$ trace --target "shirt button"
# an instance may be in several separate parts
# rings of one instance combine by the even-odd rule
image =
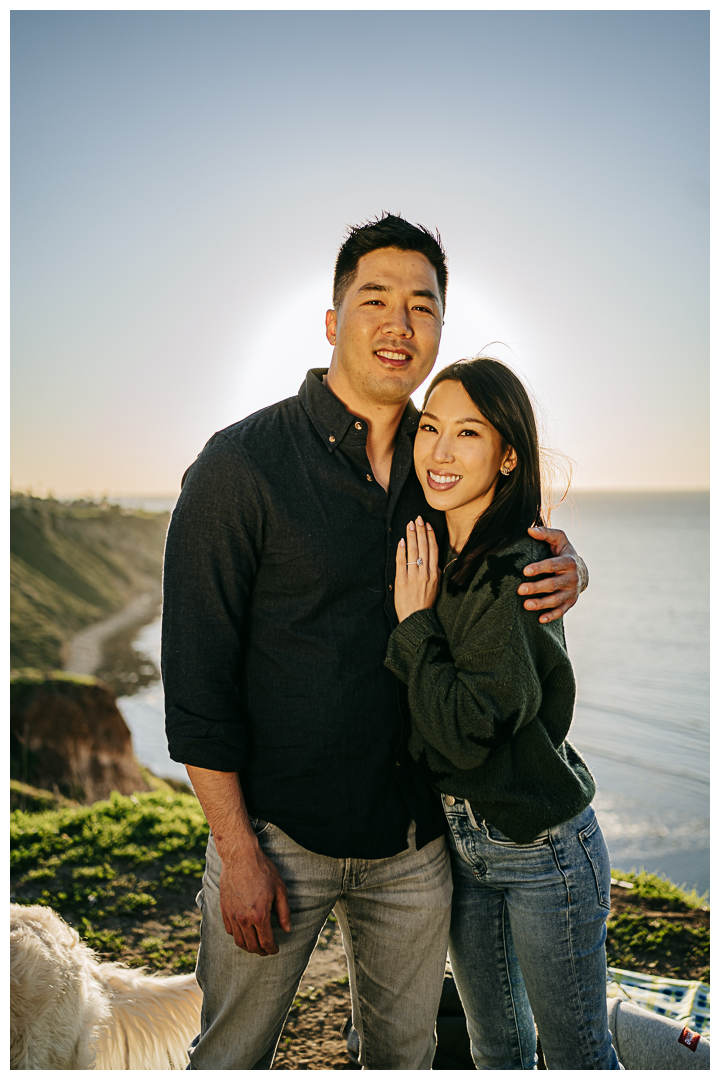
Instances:
[[[372,482],[373,480],[373,476],[370,474],[366,474],[366,477],[368,481]]]
[[[388,587],[390,592],[391,590],[392,592],[393,586],[391,583]]]
[[[357,430],[362,430],[362,423],[358,421],[354,425]]]
[[[396,761],[395,763],[395,767],[400,769],[401,765],[400,761]]]
[[[454,805],[456,801],[454,797],[450,795],[446,795],[445,798],[445,804],[448,806],[452,806]]]
[[[329,442],[333,443],[336,441],[335,436],[331,435],[329,437]]]

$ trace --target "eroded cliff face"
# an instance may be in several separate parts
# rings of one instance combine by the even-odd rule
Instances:
[[[39,788],[59,791],[62,795],[88,804],[107,797],[114,790],[126,795],[148,789],[133,755],[130,732],[108,687],[94,679],[66,676],[59,672],[47,678],[22,674],[11,679],[11,777]]]

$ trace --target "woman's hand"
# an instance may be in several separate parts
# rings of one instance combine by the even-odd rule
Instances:
[[[407,545],[404,539],[399,542],[396,557],[395,596],[395,606],[397,615],[400,622],[416,611],[433,607],[439,590],[440,574],[438,563],[438,546],[431,526],[418,517],[415,522],[409,522],[407,529]]]

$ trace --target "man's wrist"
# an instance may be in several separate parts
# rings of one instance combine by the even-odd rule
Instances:
[[[234,855],[242,857],[258,849],[259,844],[249,816],[243,802],[232,817],[223,822],[224,828],[218,832],[213,830],[213,835],[218,853],[224,852],[228,858]]]
[[[248,822],[247,830],[241,827],[237,830],[219,837],[214,834],[215,846],[222,863],[227,864],[236,861],[243,861],[250,857],[254,857],[259,849],[260,845],[254,832]]]

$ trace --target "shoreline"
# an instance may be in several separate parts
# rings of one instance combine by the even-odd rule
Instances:
[[[162,590],[158,587],[135,594],[124,607],[107,618],[84,627],[70,638],[64,650],[63,670],[79,674],[94,676],[106,683],[117,697],[129,696],[160,680],[159,671],[152,658],[138,652],[132,645],[140,631],[159,617],[162,605]]]
[[[85,627],[71,637],[65,649],[64,670],[94,676],[102,665],[106,646],[115,637],[129,629],[139,629],[158,616],[161,600],[161,589],[154,589],[137,594],[120,611],[105,619]]]

